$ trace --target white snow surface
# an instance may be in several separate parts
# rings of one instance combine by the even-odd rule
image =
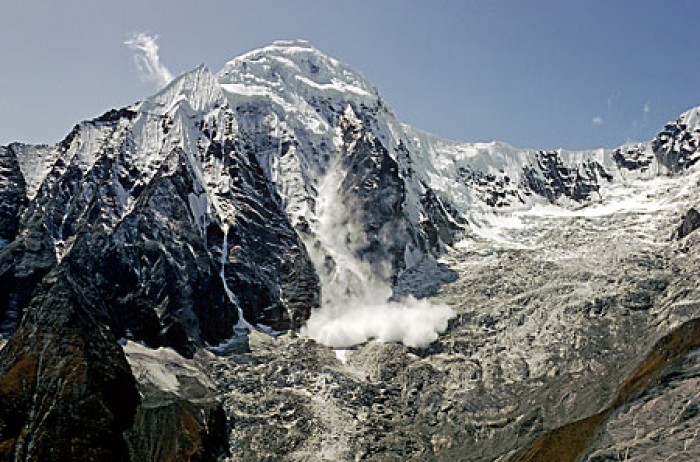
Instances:
[[[17,157],[21,172],[25,180],[27,191],[27,198],[31,200],[35,197],[44,179],[50,171],[54,163],[58,158],[58,153],[55,147],[44,146],[16,145]]]
[[[310,99],[324,96],[346,98],[351,97],[373,99],[378,98],[377,90],[361,75],[338,61],[323,54],[305,41],[296,40],[294,41],[276,41],[272,45],[247,53],[228,62],[219,73],[219,82],[227,84],[242,84],[259,88],[266,87],[270,92],[279,93],[281,98],[289,98],[296,94]]]
[[[618,216],[630,216],[647,217],[651,221],[656,214],[677,210],[680,204],[686,203],[694,196],[696,186],[700,181],[700,169],[694,168],[689,171],[684,178],[665,176],[659,176],[649,179],[638,179],[624,183],[616,183],[609,188],[605,197],[593,203],[573,208],[567,208],[552,204],[537,204],[528,209],[518,210],[494,210],[471,213],[472,232],[480,238],[490,240],[502,246],[513,248],[535,248],[530,244],[537,240],[537,230],[545,223],[575,217],[593,219]],[[457,244],[459,247],[469,246],[470,237]],[[563,227],[562,232],[568,232]]]

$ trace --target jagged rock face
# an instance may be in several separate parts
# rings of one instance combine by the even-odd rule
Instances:
[[[0,251],[0,283],[4,289],[0,292],[0,316],[2,316],[2,328],[5,333],[13,333],[24,311],[31,301],[35,289],[45,275],[56,265],[56,261],[52,242],[43,227],[24,228],[22,236],[9,244]]]
[[[341,167],[347,172],[339,186],[340,191],[339,196],[345,206],[349,219],[361,226],[359,234],[364,234],[364,238],[357,246],[356,250],[361,259],[368,261],[376,274],[382,275],[382,264],[388,262],[392,273],[383,275],[385,278],[394,276],[397,269],[403,269],[404,251],[409,240],[410,225],[404,217],[405,186],[399,175],[399,166],[378,139],[365,129],[361,123],[349,113],[339,121],[345,148],[341,154]]]
[[[550,202],[554,202],[562,196],[566,196],[578,202],[584,201],[590,198],[593,193],[599,193],[601,180],[611,182],[613,178],[600,163],[590,160],[584,161],[581,165],[574,168],[565,166],[559,154],[553,151],[541,151],[536,154],[537,170],[529,166],[524,167],[525,181],[530,190],[539,195],[547,198]]]
[[[637,145],[627,146],[616,149],[613,153],[613,158],[615,161],[618,168],[633,171],[638,170],[642,172],[648,171],[654,167],[656,158],[653,151],[649,150],[645,144],[639,144]]]
[[[700,147],[700,112],[697,108],[689,111],[681,115],[676,122],[667,124],[652,142],[652,148],[658,159],[660,164],[664,166],[673,173],[678,173],[694,165],[700,158],[698,151],[698,147]]]
[[[6,287],[6,325],[28,304],[36,284],[60,260],[73,253],[99,276],[93,283],[109,303],[109,325],[122,336],[128,334],[153,346],[170,345],[190,356],[197,345],[218,343],[232,335],[234,326],[239,320],[239,309],[250,321],[285,330],[299,325],[318,302],[318,282],[303,245],[292,229],[250,147],[246,147],[232,135],[218,137],[203,121],[212,115],[203,112],[193,124],[184,113],[160,114],[152,112],[164,103],[156,97],[135,108],[112,111],[94,120],[80,124],[55,150],[58,154],[52,167],[27,170],[30,184],[41,184],[19,221],[20,236],[3,249],[0,262]],[[175,88],[204,91],[205,84],[216,85],[212,76],[200,69]],[[220,93],[207,99],[197,94],[186,108],[205,103],[224,111]],[[190,128],[199,130],[193,152],[182,147],[188,140],[183,132]],[[81,233],[90,235],[84,239],[77,238]],[[45,175],[40,182],[34,177]]]
[[[152,346],[168,345],[191,357],[199,341],[216,343],[232,334],[232,327],[238,320],[238,311],[229,301],[220,280],[220,252],[215,255],[210,254],[199,231],[188,218],[189,206],[187,202],[192,186],[187,184],[186,165],[177,158],[174,173],[161,175],[146,188],[132,212],[117,226],[112,234],[94,234],[84,241],[76,242],[71,253],[78,255],[84,267],[93,269],[95,290],[102,294],[110,310],[109,323],[119,337],[129,337],[141,340]],[[221,235],[209,236],[208,244],[222,248]]]
[[[7,147],[0,148],[0,167],[3,171],[0,175],[0,252],[0,284],[3,289],[0,293],[0,331],[11,332],[15,329],[24,309],[29,305],[34,288],[56,263],[49,236],[34,213],[36,206],[29,201],[34,197],[38,185],[25,179],[25,172],[42,168],[47,149],[41,147],[33,148],[18,144],[13,144]],[[22,162],[26,153],[34,157],[34,162]]]
[[[114,336],[94,312],[103,304],[87,283],[81,268],[66,263],[46,278],[18,330],[0,354],[0,457],[4,460],[39,461],[90,460],[106,460],[119,461],[128,459],[128,449],[122,434],[130,425],[139,402],[134,379]]]

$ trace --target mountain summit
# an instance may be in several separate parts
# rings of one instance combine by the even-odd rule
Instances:
[[[231,60],[216,75],[203,65],[176,78],[155,96],[76,125],[63,141],[53,146],[9,145],[0,149],[0,334],[7,343],[0,352],[0,458],[19,460],[210,460],[230,456],[235,460],[350,460],[353,453],[377,460],[489,460],[527,456],[526,448],[556,448],[550,432],[589,417],[627,425],[619,414],[663,374],[687,370],[679,365],[697,346],[694,264],[675,254],[696,254],[692,220],[685,220],[682,243],[667,240],[697,196],[684,185],[697,178],[700,110],[693,108],[647,143],[582,152],[522,150],[503,143],[453,143],[401,124],[371,84],[358,73],[302,41],[279,41]],[[601,396],[586,395],[577,384],[595,387],[595,377],[624,364],[644,364],[652,369],[622,370],[601,386]],[[664,367],[658,365],[656,341],[676,344]],[[636,233],[616,250],[616,265],[606,245],[625,233]],[[617,439],[612,430],[574,455]],[[536,404],[516,403],[517,391]],[[584,246],[592,253],[572,257]],[[635,333],[639,345],[625,344]]]

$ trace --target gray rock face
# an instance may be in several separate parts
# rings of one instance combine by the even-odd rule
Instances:
[[[129,341],[124,347],[127,359],[138,382],[138,388],[142,398],[131,427],[125,434],[132,461],[154,462],[158,461],[189,460],[212,461],[228,454],[226,415],[215,393],[213,384],[201,371],[199,364],[204,358],[188,360],[169,349],[162,348],[154,350]]]
[[[23,228],[23,235],[9,244],[0,251],[0,284],[4,288],[0,293],[0,315],[3,319],[1,324],[3,332],[6,336],[12,333],[17,327],[18,322],[32,299],[35,289],[42,279],[57,264],[51,241],[45,228],[31,218],[27,219],[38,226]]]
[[[346,173],[339,187],[339,197],[345,207],[349,220],[360,225],[359,234],[365,236],[354,250],[362,260],[367,261],[375,273],[385,277],[383,265],[388,262],[391,273],[387,276],[394,277],[404,268],[404,252],[409,242],[422,247],[424,252],[428,252],[426,243],[409,222],[403,210],[406,198],[406,187],[400,175],[398,162],[393,159],[377,137],[363,124],[358,120],[354,120],[354,115],[341,117],[339,123],[345,148],[341,154],[341,167]]]

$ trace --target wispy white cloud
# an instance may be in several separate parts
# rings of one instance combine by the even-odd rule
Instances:
[[[613,107],[620,98],[622,95],[621,91],[615,91],[615,92],[609,95],[606,100],[607,106],[608,109],[612,109]]]
[[[134,56],[134,60],[139,72],[142,81],[151,82],[159,87],[163,87],[169,83],[174,77],[167,67],[160,62],[159,51],[159,47],[157,43],[158,36],[141,32],[133,34],[131,38],[123,43],[130,49],[136,52]]]
[[[603,118],[599,116],[596,116],[591,118],[591,123],[596,126],[600,126],[604,124],[604,120]]]
[[[635,118],[631,122],[626,134],[626,140],[636,142],[642,139],[646,139],[653,134],[648,131],[650,115],[652,109],[650,100],[642,104],[641,113],[637,113]]]

